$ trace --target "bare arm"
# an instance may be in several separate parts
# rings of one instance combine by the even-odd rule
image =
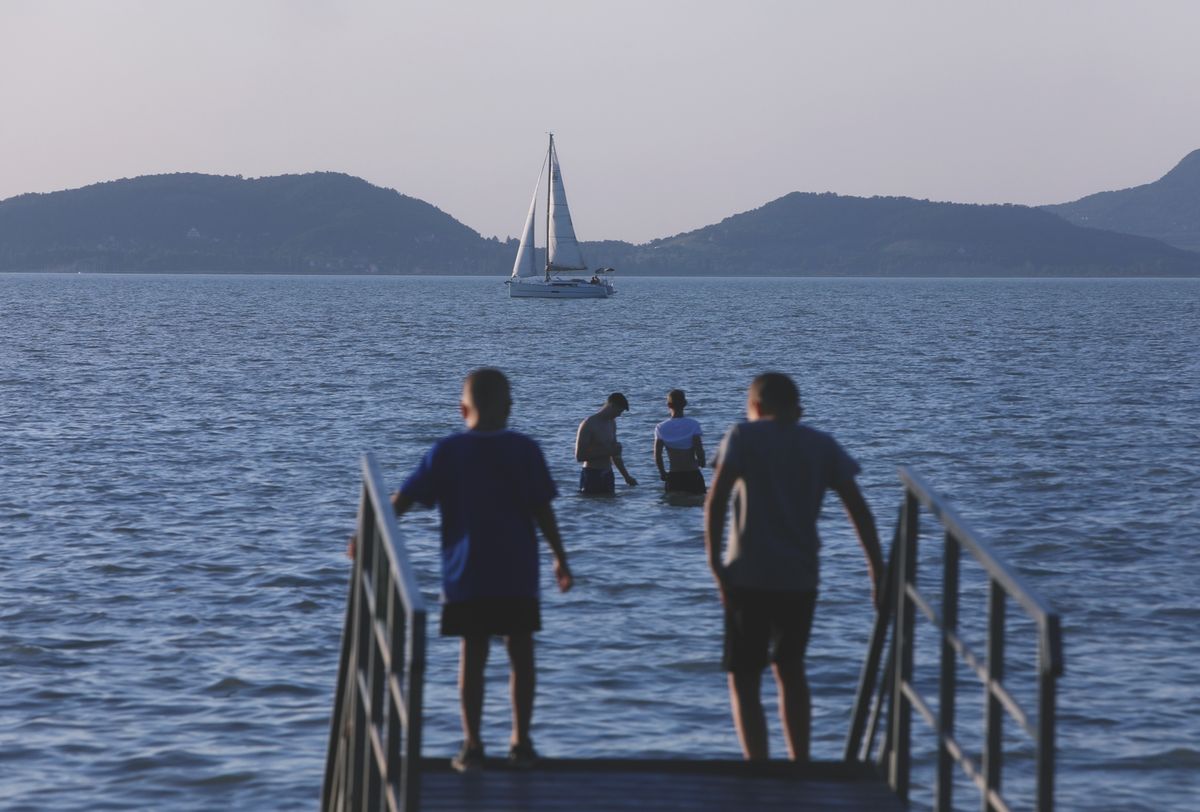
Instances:
[[[585,420],[580,423],[578,428],[575,446],[575,459],[580,463],[585,462],[589,458],[586,453],[589,449],[591,437],[589,422]]]
[[[623,461],[621,444],[616,441],[614,426],[613,442],[612,442],[609,453],[613,464],[621,474],[626,483],[631,486],[636,486],[638,482],[627,470]]]
[[[882,593],[880,580],[884,571],[883,558],[874,518],[862,494],[855,481],[852,479],[834,488],[842,501],[848,515],[855,527],[862,547],[867,558],[869,576],[871,583],[873,604],[878,608]]]
[[[566,555],[558,528],[552,505],[548,502],[532,511],[534,518],[540,530],[550,547],[554,558],[554,572],[560,591],[565,592],[573,586],[573,577],[567,563]]]
[[[414,500],[397,490],[391,495],[390,500],[396,516],[399,517],[405,514],[414,504]]]
[[[722,604],[726,603],[726,574],[724,565],[721,560],[725,519],[734,483],[736,478],[731,470],[718,464],[705,503],[705,543],[709,567],[717,584]]]
[[[656,437],[654,443],[654,455],[655,463],[660,474],[660,479],[666,481],[667,473],[663,460],[663,454],[665,446],[663,442],[660,438]]]
[[[628,485],[635,486],[639,483],[626,469],[619,448],[619,443],[617,452],[612,455],[611,458],[613,464],[621,474]]]
[[[693,446],[692,450],[698,466],[701,468],[705,467],[706,463],[706,456],[701,437],[699,434],[693,436]]]

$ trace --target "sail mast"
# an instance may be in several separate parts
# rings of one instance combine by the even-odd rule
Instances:
[[[553,132],[549,133],[549,144],[547,158],[547,195],[546,218],[546,258],[545,281],[550,282],[551,251],[550,230],[551,202],[551,192],[554,161]]]

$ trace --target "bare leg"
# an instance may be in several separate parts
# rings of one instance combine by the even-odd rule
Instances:
[[[788,663],[775,663],[774,669],[779,695],[779,711],[784,730],[790,757],[793,761],[808,761],[810,756],[811,698],[803,659],[798,659]]]
[[[459,683],[464,742],[469,749],[481,746],[480,728],[484,698],[484,676],[489,646],[489,637],[485,635],[479,636],[464,636],[461,645]]]
[[[534,704],[536,680],[533,633],[511,634],[507,639],[507,643],[511,669],[510,674],[510,687],[512,706],[513,726],[512,745],[530,742],[530,727]]]
[[[768,756],[768,739],[764,713],[761,702],[761,673],[734,673],[728,675],[731,704],[735,726],[746,760],[766,760]]]

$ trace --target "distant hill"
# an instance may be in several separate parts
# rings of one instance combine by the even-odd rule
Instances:
[[[0,270],[69,270],[131,272],[178,272],[403,273],[508,275],[517,243],[485,238],[432,205],[344,174],[314,173],[254,179],[196,174],[158,175],[115,181],[63,192],[23,195],[0,202]],[[702,229],[638,245],[615,241],[584,244],[585,255],[594,266],[611,266],[626,274],[715,275],[1200,276],[1200,256],[1147,238],[1075,226],[1048,212],[1023,206],[934,203],[904,198],[863,198],[797,192]]]
[[[0,270],[183,271],[440,273],[445,274],[493,273],[508,251],[497,240],[488,240],[430,204],[340,173],[313,173],[253,179],[197,174],[171,174],[125,179],[62,192],[23,195],[0,202]]]
[[[1150,237],[1180,248],[1200,252],[1200,149],[1187,155],[1177,166],[1157,181],[1128,189],[1097,193],[1072,202],[1042,207],[1078,225]]]
[[[1096,276],[1200,276],[1200,257],[1153,240],[1074,226],[1049,213],[1025,206],[940,203],[893,197],[844,197],[833,194],[792,193],[754,210],[727,218],[716,225],[622,250],[614,243],[603,246],[604,262],[629,272],[653,274],[814,275]]]

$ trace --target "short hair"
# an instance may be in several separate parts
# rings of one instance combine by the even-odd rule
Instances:
[[[606,405],[614,406],[622,411],[629,411],[629,404],[625,395],[620,392],[612,392],[606,399]]]
[[[511,397],[509,380],[498,368],[484,367],[471,371],[464,380],[464,388],[469,394],[472,403],[478,411],[485,412],[511,406]]]
[[[786,374],[778,372],[766,372],[759,375],[752,381],[749,391],[751,399],[759,402],[765,412],[778,417],[794,415],[798,418],[801,412],[799,391],[793,380]]]
[[[671,406],[681,408],[687,405],[687,399],[684,391],[680,389],[672,389],[667,395],[667,403]]]

